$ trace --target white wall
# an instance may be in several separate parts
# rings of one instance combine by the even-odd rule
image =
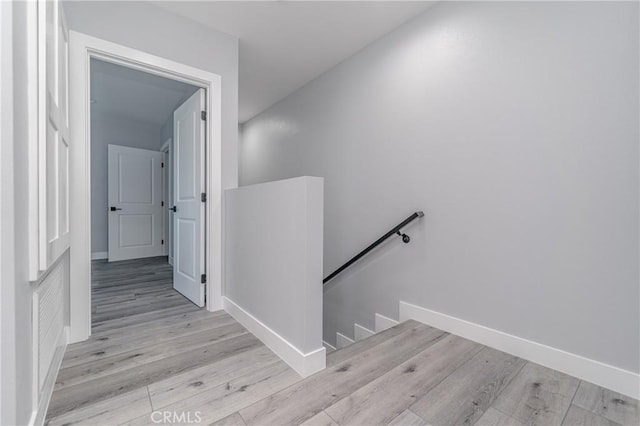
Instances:
[[[214,31],[198,23],[170,13],[148,2],[112,1],[65,1],[65,11],[70,29],[175,61],[217,74],[222,76],[222,188],[232,188],[237,186],[238,61],[238,39],[229,35]]]
[[[329,273],[413,211],[422,208],[427,216],[405,230],[413,239],[407,246],[395,238],[337,279],[324,293],[324,339],[333,343],[336,330],[349,335],[355,322],[373,329],[374,311],[397,318],[399,299],[634,372],[640,371],[638,208],[638,116],[638,4],[601,2],[441,2],[414,20],[387,35],[244,125],[242,147],[242,185],[309,174],[326,178],[324,274]]]
[[[226,242],[225,283],[224,296],[234,304],[228,307],[230,313],[253,332],[302,375],[307,375],[324,367],[324,352],[322,343],[322,268],[323,234],[323,179],[315,177],[301,177],[292,179],[249,186],[225,191],[225,216]],[[259,322],[272,331],[268,333],[265,328],[251,329]],[[309,359],[321,357],[321,366],[314,359],[309,365]],[[248,314],[237,317],[240,309]],[[298,353],[288,350],[289,346],[294,347]],[[257,320],[249,320],[249,315]]]
[[[92,115],[91,120],[91,217],[91,237],[92,253],[108,252],[108,186],[107,149],[109,144],[121,145],[129,147],[159,151],[164,141],[161,136],[161,126],[132,120],[125,117],[115,117],[103,113]]]

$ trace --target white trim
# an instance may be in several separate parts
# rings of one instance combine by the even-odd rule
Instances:
[[[29,423],[30,426],[42,426],[44,423],[46,415],[54,389],[57,377],[63,360],[67,345],[69,332],[69,327],[65,327],[52,360],[50,368],[44,383],[38,404],[32,413]]]
[[[375,334],[374,332],[356,323],[354,325],[354,339],[355,341],[359,341],[369,337]]]
[[[376,333],[380,332],[399,324],[399,322],[395,320],[380,314],[375,313],[375,326],[374,328]]]
[[[160,148],[160,151],[163,152],[168,153],[169,151],[169,149],[172,139],[171,137],[167,139]]]
[[[108,252],[93,252],[91,255],[91,260],[97,260],[108,259]]]
[[[629,371],[578,355],[515,336],[474,323],[401,301],[400,306],[400,321],[412,319],[434,327],[539,364],[559,371],[631,397],[640,400],[640,374]]]
[[[207,309],[213,311],[222,309],[222,182],[221,178],[222,160],[221,148],[222,144],[222,80],[220,75],[215,74],[124,46],[76,32],[70,30],[70,61],[69,65],[71,88],[70,106],[73,119],[71,127],[70,178],[71,245],[70,266],[70,343],[86,340],[91,334],[90,283],[91,238],[90,233],[91,214],[90,195],[90,145],[89,70],[90,58],[94,57],[109,62],[198,86],[206,89],[206,107],[208,116],[206,129],[207,149],[207,170],[206,237]]]
[[[327,354],[329,353],[337,350],[336,347],[335,347],[329,343],[323,340],[323,346],[325,347]]]
[[[224,310],[226,311],[241,324],[257,337],[277,355],[303,377],[307,377],[325,368],[326,364],[326,349],[322,347],[307,353],[303,353],[284,338],[259,320],[226,297],[223,297]]]
[[[351,344],[355,343],[355,341],[339,332],[336,332],[336,348],[339,349],[343,348],[350,345]]]

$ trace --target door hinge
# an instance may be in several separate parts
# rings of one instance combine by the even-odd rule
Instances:
[[[206,121],[207,117],[207,112],[205,111],[201,111],[201,119]]]
[[[204,283],[202,284],[206,283],[206,274],[202,274],[201,277],[201,283]]]
[[[161,240],[161,245],[164,245],[164,240]]]
[[[161,162],[161,168],[164,168],[164,162]]]
[[[207,200],[207,198],[206,193],[201,193],[201,202],[206,202]]]
[[[164,201],[161,201],[161,206],[164,206]]]

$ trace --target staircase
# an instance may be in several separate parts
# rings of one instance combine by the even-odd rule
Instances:
[[[375,317],[374,326],[375,330],[373,331],[359,324],[355,323],[353,333],[353,339],[339,332],[336,332],[336,345],[334,346],[324,340],[323,344],[326,349],[327,353],[331,353],[337,349],[341,349],[356,342],[360,341],[397,325],[399,324],[399,322],[376,312]]]
[[[389,400],[385,390],[377,392],[376,380],[400,368],[415,371],[411,366],[403,365],[408,361],[432,346],[439,345],[438,351],[446,352],[450,343],[444,341],[454,336],[440,330],[410,320],[328,354],[326,369],[239,411],[240,415],[247,425],[283,424],[336,424],[331,421],[344,404],[354,398],[366,408],[367,418],[359,419],[343,419],[348,424],[386,424],[407,408],[411,400],[398,400],[398,409],[389,411],[389,404],[379,405],[381,399]],[[459,352],[459,358],[473,355],[480,345],[461,339],[465,343],[451,356],[454,360]],[[435,379],[442,380],[442,372],[429,371],[430,381]],[[422,371],[415,384],[423,383]],[[406,383],[406,378],[393,374]],[[377,404],[385,414],[378,409],[374,409]],[[330,411],[334,413],[330,418],[327,413]]]

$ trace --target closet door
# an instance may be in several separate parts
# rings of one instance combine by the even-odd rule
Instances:
[[[47,270],[69,247],[69,119],[68,32],[60,0],[38,0],[38,7],[38,186],[38,243],[39,247],[38,266],[41,271]]]

